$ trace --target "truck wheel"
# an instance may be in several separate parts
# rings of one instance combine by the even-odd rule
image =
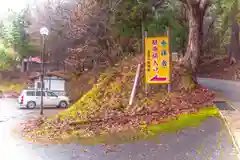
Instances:
[[[66,101],[60,101],[59,105],[56,107],[61,108],[67,108],[67,104],[68,105]]]
[[[28,102],[26,107],[30,109],[34,109],[36,107],[36,103],[34,101],[30,101]]]

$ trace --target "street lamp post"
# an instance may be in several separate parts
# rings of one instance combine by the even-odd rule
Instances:
[[[46,27],[42,27],[40,30],[40,34],[42,35],[42,42],[43,46],[41,54],[41,78],[40,76],[41,80],[41,102],[40,111],[40,115],[43,115],[43,97],[44,81],[44,62],[45,64],[44,58],[46,46],[45,43],[46,36],[47,36],[49,32],[47,28]]]

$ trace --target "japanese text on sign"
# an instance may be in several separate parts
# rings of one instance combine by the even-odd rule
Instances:
[[[169,62],[170,57],[169,56],[169,52],[168,37],[148,37],[150,38],[145,38],[145,65],[146,79],[146,83],[153,84],[168,84],[170,80],[170,75]]]

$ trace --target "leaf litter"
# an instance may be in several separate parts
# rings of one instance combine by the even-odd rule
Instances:
[[[200,86],[190,91],[182,90],[174,90],[169,95],[167,92],[166,87],[162,86],[151,88],[151,89],[147,96],[145,95],[143,66],[140,76],[140,81],[137,89],[137,93],[132,106],[128,106],[128,101],[130,96],[136,69],[138,63],[142,62],[142,57],[137,57],[132,60],[123,62],[112,69],[108,70],[100,76],[98,81],[89,92],[84,95],[74,104],[69,108],[50,118],[42,117],[38,119],[30,120],[24,123],[23,135],[30,140],[41,142],[44,141],[50,142],[63,141],[67,142],[74,137],[83,138],[102,135],[112,134],[130,130],[136,132],[144,126],[147,126],[153,124],[159,124],[167,122],[171,118],[176,118],[182,114],[189,114],[198,112],[201,108],[213,105],[212,101],[214,98],[215,94],[207,89]]]

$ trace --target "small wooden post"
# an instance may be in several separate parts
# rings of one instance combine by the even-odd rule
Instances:
[[[129,103],[129,105],[132,105],[134,97],[135,96],[138,83],[139,76],[140,74],[141,64],[138,64],[135,78],[133,87],[130,98]]]
[[[168,89],[168,93],[172,92],[171,91],[171,87],[172,75],[172,51],[171,46],[172,48],[171,43],[171,33],[170,26],[168,26],[167,31],[168,40],[169,54],[169,73],[170,71],[169,76],[169,80]]]

